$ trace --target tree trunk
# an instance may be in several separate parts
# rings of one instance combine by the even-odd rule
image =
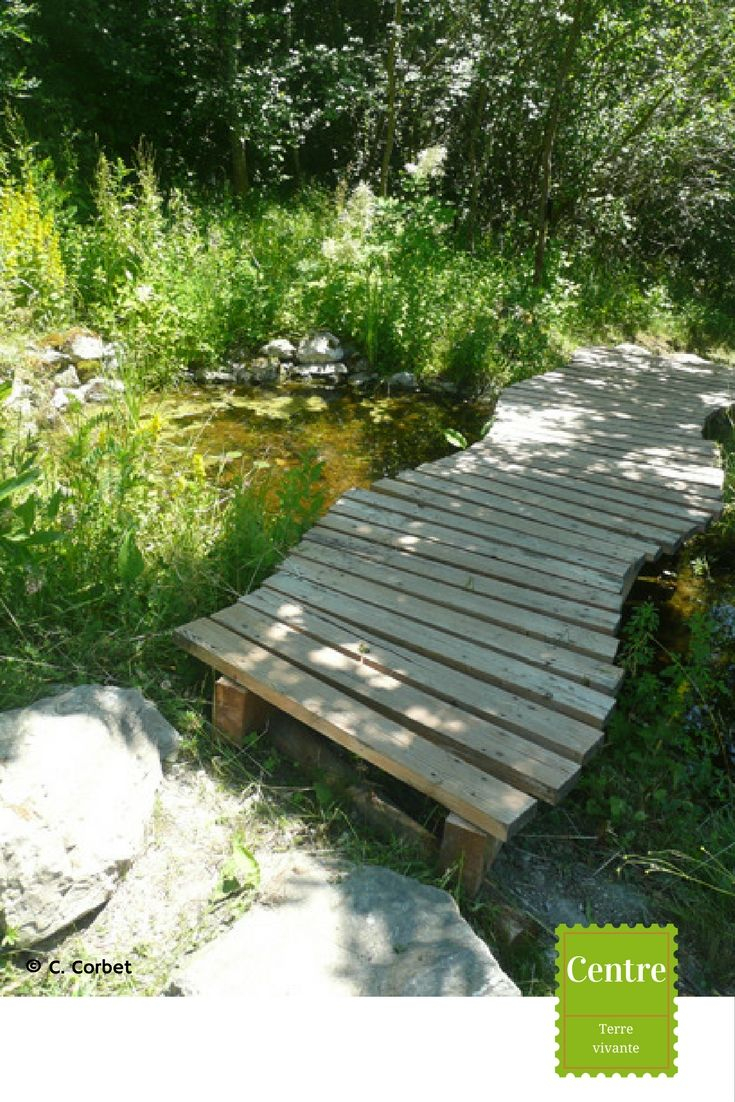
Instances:
[[[385,198],[388,194],[388,186],[391,162],[395,140],[397,121],[397,87],[396,64],[402,20],[403,6],[403,0],[395,0],[394,14],[388,48],[386,63],[387,86],[385,139],[383,151],[380,180],[380,194]]]
[[[239,84],[239,58],[241,43],[242,10],[239,2],[230,2],[223,7],[223,75],[225,86],[227,108],[230,151],[230,180],[233,194],[240,197],[245,195],[249,188],[249,178],[247,161],[246,136],[242,121]]]
[[[483,80],[476,94],[472,125],[470,133],[468,156],[469,163],[470,189],[468,204],[467,227],[467,233],[470,250],[474,253],[476,238],[477,210],[482,173],[481,168],[485,163],[486,157],[480,158],[478,151],[479,140],[487,102],[487,83]]]
[[[537,230],[533,281],[536,286],[541,284],[544,272],[544,265],[548,234],[553,151],[561,116],[561,109],[564,90],[573,66],[582,31],[583,17],[585,13],[585,0],[577,0],[573,20],[569,32],[557,75],[555,87],[549,105],[544,131],[541,155],[541,177],[538,204]]]

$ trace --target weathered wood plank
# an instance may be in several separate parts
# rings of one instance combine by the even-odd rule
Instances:
[[[523,447],[500,440],[492,440],[492,446],[472,446],[466,453],[469,458],[481,459],[487,468],[507,462],[535,468],[542,468],[552,473],[567,474],[581,480],[609,486],[613,489],[620,488],[625,492],[658,504],[657,509],[664,511],[670,506],[674,508],[685,506],[703,518],[710,519],[715,509],[721,509],[721,493],[718,489],[698,486],[695,493],[691,485],[685,481],[661,474],[653,477],[638,470],[635,464],[619,464],[591,453],[587,453],[547,443],[529,442]]]
[[[244,689],[227,677],[219,677],[215,683],[212,716],[212,725],[221,734],[231,742],[241,746],[243,740],[249,733],[262,731],[267,723],[271,707],[263,699],[252,692]]]
[[[399,536],[386,529],[375,529],[372,539],[364,539],[358,533],[359,522],[336,518],[331,526],[317,525],[304,535],[303,544],[314,543],[344,551],[379,562],[388,561],[391,555],[400,556],[403,568],[424,577],[444,581],[487,597],[495,598],[524,610],[534,610],[576,629],[582,628],[611,638],[620,619],[617,613],[590,607],[582,608],[578,601],[503,581],[477,571],[472,555],[445,556],[446,560],[421,555],[422,541],[415,541],[409,550],[400,550]],[[428,543],[429,551],[436,545]]]
[[[552,379],[548,374],[528,380],[509,389],[509,396],[514,393],[515,388],[542,393],[547,394],[557,403],[561,401],[575,401],[591,403],[600,411],[618,412],[631,418],[637,417],[658,425],[663,429],[694,434],[701,437],[704,417],[698,411],[694,413],[688,409],[679,410],[663,402],[645,402],[639,399],[628,401],[624,398],[607,397],[599,386],[577,381],[570,383],[562,378]]]
[[[499,420],[494,423],[489,439],[494,448],[501,444],[511,448],[555,454],[593,464],[601,469],[616,472],[623,478],[631,478],[656,490],[678,483],[686,484],[685,494],[702,499],[720,496],[725,474],[721,469],[691,464],[679,466],[634,452],[620,453],[590,446],[582,439],[575,439],[574,434],[537,427],[526,419],[525,425],[520,418],[512,422]]]
[[[640,505],[632,506],[617,502],[614,508],[604,496],[604,487],[601,494],[585,491],[583,484],[563,476],[555,477],[536,473],[532,468],[525,472],[495,467],[491,475],[473,474],[457,466],[446,468],[439,463],[420,466],[414,474],[424,475],[447,486],[447,493],[455,484],[459,489],[508,498],[512,507],[514,501],[522,502],[526,508],[533,508],[533,502],[543,502],[542,511],[565,525],[569,518],[574,523],[588,525],[615,540],[626,539],[626,533],[650,546],[659,547],[668,553],[673,553],[681,542],[681,524],[667,523],[663,514],[654,524],[641,510]],[[691,524],[690,531],[697,531],[697,525]]]
[[[562,371],[584,372],[610,376],[614,379],[638,379],[655,388],[667,390],[669,386],[683,387],[700,395],[718,395],[722,392],[731,394],[735,385],[732,368],[710,362],[710,366],[704,364],[676,364],[659,359],[631,363],[618,359],[604,363],[576,353]]]
[[[470,896],[474,896],[483,882],[488,866],[496,857],[500,844],[462,818],[451,813],[445,821],[439,856],[439,867],[444,871],[459,865],[461,883]]]
[[[476,521],[489,526],[496,532],[499,528],[538,539],[542,538],[572,549],[573,554],[580,554],[579,532],[573,533],[524,513],[521,502],[511,511],[507,498],[488,502],[474,502],[471,494],[458,491],[449,495],[423,482],[421,473],[413,480],[409,471],[406,478],[377,480],[371,490],[433,508],[457,518],[465,525],[468,521]],[[618,576],[625,573],[633,564],[639,566],[649,554],[655,553],[657,549],[651,545],[634,547],[632,539],[626,548],[619,548],[612,539],[606,542],[588,531],[583,556],[589,566]]]
[[[464,452],[460,455],[437,461],[433,466],[468,474],[491,481],[506,481],[509,475],[533,484],[543,481],[551,497],[562,488],[566,499],[569,489],[575,494],[598,499],[612,512],[623,506],[627,511],[623,515],[632,521],[635,514],[644,516],[653,523],[669,526],[672,533],[681,532],[687,534],[703,530],[718,512],[689,505],[673,494],[666,500],[646,495],[641,489],[599,472],[586,474],[581,468],[566,464],[556,464],[553,468],[541,457],[527,457],[525,462],[506,458],[501,454]]]
[[[482,515],[508,514],[513,517],[530,517],[535,514],[540,522],[564,533],[563,542],[574,542],[579,546],[581,537],[589,550],[605,553],[628,564],[637,557],[654,558],[660,553],[660,541],[613,533],[599,524],[599,509],[584,511],[584,519],[580,519],[580,514],[554,512],[538,494],[498,494],[485,484],[482,488],[470,485],[455,476],[449,476],[441,471],[430,474],[422,470],[399,472],[397,481],[411,487],[417,486],[458,499],[454,508],[463,509],[466,504],[477,507],[485,511]]]
[[[569,679],[563,675],[528,664],[521,659],[488,650],[472,641],[446,633],[443,621],[440,628],[407,619],[404,615],[327,590],[287,573],[277,573],[267,580],[264,587],[330,612],[364,629],[433,658],[443,659],[447,664],[505,688],[517,694],[600,728],[604,725],[614,703],[614,696]]]
[[[534,812],[537,802],[527,794],[472,766],[461,758],[382,716],[345,694],[262,648],[250,644],[244,652],[242,637],[207,618],[177,628],[174,639],[185,649],[285,711],[371,763],[433,798],[446,807],[503,841],[513,836]]]
[[[618,623],[623,601],[622,594],[616,595],[576,582],[549,574],[538,568],[535,560],[529,569],[525,564],[519,565],[484,548],[479,552],[465,550],[460,541],[443,541],[425,526],[407,520],[401,527],[392,527],[374,522],[371,513],[361,515],[357,508],[343,513],[333,510],[326,514],[313,529],[353,533],[363,539],[388,545],[404,552],[450,565],[455,565],[481,575],[526,587],[530,591],[581,602],[589,609],[600,610],[597,623]]]
[[[213,619],[258,646],[295,665],[372,708],[441,747],[459,755],[474,766],[547,802],[554,803],[575,783],[580,769],[575,763],[506,730],[501,730],[490,723],[386,674],[381,674],[350,656],[324,645],[317,647],[301,633],[284,622],[275,621],[241,602],[216,613]]]
[[[440,659],[433,659],[339,618],[321,607],[316,608],[302,600],[286,597],[278,592],[261,589],[240,599],[243,604],[257,609],[276,620],[282,620],[316,640],[325,643],[382,672],[386,673],[452,704],[456,704],[478,716],[516,733],[578,763],[584,762],[598,749],[603,737],[601,730],[516,695],[507,690],[448,666]]]
[[[563,382],[571,386],[582,385],[598,387],[606,394],[634,401],[652,402],[659,400],[663,394],[669,407],[695,415],[701,414],[705,420],[713,399],[727,400],[727,396],[713,386],[711,389],[686,382],[680,379],[670,378],[664,382],[657,382],[639,372],[621,376],[607,369],[604,373],[596,373],[594,369],[586,368],[579,364],[571,364],[558,373]]]
[[[609,571],[585,567],[583,556],[568,551],[564,546],[542,537],[535,539],[495,525],[485,525],[472,520],[462,521],[432,508],[418,505],[404,499],[391,498],[361,490],[354,490],[341,497],[332,509],[337,513],[351,515],[420,534],[488,558],[510,560],[533,570],[537,570],[613,594],[624,591],[627,574],[612,565]]]
[[[483,594],[481,577],[428,562],[417,563],[410,555],[385,549],[372,548],[353,539],[341,547],[305,538],[290,557],[299,559],[306,558],[323,567],[331,567],[431,601],[435,603],[538,639],[549,641],[593,657],[612,660],[618,650],[618,641],[614,637],[580,627],[539,612],[537,605],[532,609],[515,605]]]
[[[548,408],[558,412],[568,411],[571,415],[586,419],[596,418],[598,423],[620,432],[632,431],[640,436],[644,445],[654,439],[671,445],[692,444],[696,453],[711,454],[709,450],[702,447],[711,443],[703,438],[701,422],[693,421],[685,427],[672,427],[663,424],[654,417],[643,414],[630,407],[603,405],[594,397],[575,397],[569,394],[561,395],[555,390],[536,388],[523,389],[526,384],[516,384],[515,394],[506,394],[509,400],[524,402],[537,408]]]
[[[293,555],[284,561],[280,570],[341,596],[350,597],[382,609],[387,607],[403,616],[429,626],[434,626],[440,618],[442,632],[464,638],[468,638],[492,651],[511,656],[521,655],[524,662],[562,675],[605,692],[616,692],[622,677],[621,669],[596,656],[586,655],[558,643],[527,636],[494,622],[487,622],[470,611],[438,605],[424,590],[420,595],[413,592],[419,585],[412,583],[412,575],[377,582],[345,571],[332,565],[323,565],[310,558]]]
[[[717,465],[718,455],[717,448],[713,441],[691,438],[683,440],[681,434],[675,439],[661,433],[660,427],[650,423],[645,429],[634,426],[611,426],[599,410],[560,402],[556,404],[551,400],[538,395],[501,398],[496,408],[495,419],[500,420],[509,414],[528,418],[535,424],[570,432],[594,445],[627,450],[635,450],[688,463],[694,460],[713,466]]]

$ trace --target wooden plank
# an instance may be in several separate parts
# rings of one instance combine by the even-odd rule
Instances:
[[[474,896],[479,890],[485,877],[488,864],[497,854],[498,841],[493,839],[492,851],[490,847],[491,839],[486,834],[452,812],[445,821],[439,856],[439,867],[444,872],[455,866],[459,867],[461,883],[464,889],[470,896]]]
[[[676,364],[660,358],[649,361],[635,364],[613,359],[604,364],[583,355],[579,356],[575,354],[563,370],[610,373],[620,378],[639,378],[654,386],[667,388],[669,384],[689,388],[701,394],[716,394],[723,390],[732,393],[735,386],[735,377],[731,368],[717,365],[711,362],[713,366]]]
[[[575,350],[571,358],[571,362],[585,362],[595,366],[628,364],[635,368],[662,367],[673,372],[675,371],[687,377],[715,379],[730,376],[731,368],[723,363],[688,354],[675,353],[667,355],[658,355],[647,350],[641,350],[634,353],[619,347],[611,348],[607,346],[589,346]]]
[[[571,457],[600,464],[624,478],[632,478],[636,481],[656,488],[679,482],[687,484],[684,492],[702,499],[719,496],[724,480],[723,470],[714,467],[691,464],[677,465],[635,452],[623,453],[590,444],[572,434],[536,427],[525,418],[525,425],[520,418],[517,422],[496,421],[487,440],[496,448],[499,444],[516,448],[519,444],[523,451],[538,451]]]
[[[582,392],[595,392],[608,398],[624,402],[628,405],[654,411],[676,413],[697,417],[702,414],[703,400],[701,393],[675,390],[673,386],[648,387],[636,379],[616,382],[609,374],[601,375],[586,373],[566,369],[547,373],[536,378],[542,378],[548,383],[565,389],[575,394]]]
[[[652,403],[639,400],[629,401],[622,398],[607,397],[600,387],[580,382],[570,383],[560,379],[553,379],[546,375],[536,377],[516,386],[548,395],[555,403],[573,401],[592,403],[600,411],[614,411],[632,418],[637,416],[644,420],[659,424],[661,428],[681,432],[692,431],[701,434],[705,417],[699,410],[695,413],[685,410],[676,410],[673,406],[662,403]],[[510,397],[516,388],[509,388],[510,393],[503,396]]]
[[[651,472],[657,477],[662,471],[673,479],[680,479],[707,486],[720,485],[720,468],[714,457],[705,462],[695,455],[673,457],[670,452],[650,446],[639,451],[641,446],[587,435],[579,426],[561,427],[519,412],[496,417],[489,439],[494,442],[500,440],[517,440],[557,444],[579,451],[584,450],[598,457],[603,456],[623,465],[634,464],[643,472]]]
[[[494,622],[490,623],[477,617],[473,612],[439,605],[426,594],[438,585],[422,586],[416,575],[399,575],[394,585],[386,576],[377,582],[345,571],[301,556],[291,555],[283,562],[280,570],[308,582],[318,589],[328,589],[339,595],[392,611],[421,624],[434,626],[440,623],[442,631],[462,639],[468,638],[491,651],[512,657],[521,657],[523,662],[551,671],[604,692],[616,692],[623,675],[622,671],[603,659],[579,653],[560,644],[525,635]]]
[[[632,521],[630,511],[658,525],[669,525],[673,532],[679,531],[684,535],[703,530],[717,512],[689,505],[672,494],[669,501],[647,496],[639,489],[630,489],[618,479],[598,473],[586,475],[579,467],[556,465],[553,469],[545,464],[542,457],[528,458],[525,463],[507,459],[499,454],[494,455],[467,451],[458,456],[448,457],[420,469],[443,469],[461,474],[467,473],[492,483],[506,480],[509,474],[530,484],[543,480],[550,496],[563,486],[565,499],[569,488],[578,496],[593,497],[606,503],[604,507],[611,511],[623,507],[627,511],[622,514]]]
[[[321,608],[358,627],[433,658],[443,659],[446,664],[469,673],[596,727],[602,728],[615,701],[612,696],[568,679],[562,675],[527,664],[521,659],[490,651],[470,640],[448,634],[441,628],[429,626],[406,618],[402,615],[325,589],[287,573],[277,573],[266,581],[265,587],[317,609]]]
[[[438,605],[462,612],[537,639],[552,642],[587,655],[611,661],[618,650],[618,642],[614,637],[574,625],[532,609],[522,607],[482,594],[482,578],[425,561],[419,564],[408,554],[375,548],[365,556],[363,544],[357,550],[349,544],[335,547],[321,542],[305,539],[291,553],[288,560],[306,558],[323,567],[330,567],[429,600]]]
[[[514,835],[535,811],[536,801],[527,794],[470,765],[466,761],[386,718],[266,650],[252,645],[243,653],[243,641],[241,636],[206,618],[182,626],[174,634],[176,642],[188,651],[272,703],[366,760],[436,800],[441,804],[503,841]]]
[[[629,392],[634,396],[640,395],[645,398],[655,398],[662,395],[677,402],[694,404],[706,402],[723,396],[721,385],[712,380],[706,383],[694,381],[685,377],[670,375],[655,377],[650,373],[637,368],[622,366],[600,369],[588,366],[578,361],[566,365],[559,373],[562,377],[601,386],[606,390],[624,395]]]
[[[658,425],[661,430],[676,435],[691,433],[701,438],[704,418],[697,412],[667,410],[640,402],[629,402],[614,396],[606,397],[599,387],[579,382],[574,384],[558,379],[551,379],[547,376],[537,376],[509,387],[503,394],[503,398],[507,399],[534,394],[544,397],[554,404],[591,406],[599,412],[627,420],[639,420],[646,423]]]
[[[252,692],[241,687],[227,677],[221,677],[215,682],[212,718],[212,726],[230,741],[240,746],[243,740],[249,733],[262,731],[267,723],[271,709],[270,705]]]
[[[473,501],[471,493],[460,491],[448,495],[441,486],[437,488],[421,481],[426,477],[420,474],[413,480],[409,477],[401,479],[381,479],[374,483],[370,490],[439,510],[457,517],[464,523],[468,520],[475,520],[491,527],[495,533],[499,527],[513,532],[550,540],[572,550],[575,555],[580,554],[579,533],[572,533],[523,511],[522,505],[513,509],[506,498],[489,503]],[[639,566],[647,556],[655,554],[658,549],[652,545],[634,547],[632,539],[624,550],[620,548],[612,540],[606,541],[595,536],[587,530],[583,558],[590,566],[612,574],[616,577],[628,570],[633,563]]]
[[[649,440],[655,435],[655,439],[674,445],[691,444],[698,450],[711,443],[702,437],[703,425],[695,420],[685,427],[672,428],[663,424],[654,417],[645,415],[622,405],[617,407],[601,406],[593,397],[575,397],[541,389],[522,389],[526,384],[518,384],[514,394],[505,393],[501,400],[521,401],[537,408],[545,408],[557,411],[568,411],[581,417],[597,417],[600,423],[613,430],[634,432]]]
[[[330,510],[311,531],[319,529],[344,533],[353,533],[363,539],[390,546],[395,549],[444,564],[457,566],[479,575],[526,587],[529,591],[577,602],[591,615],[596,615],[598,624],[618,623],[623,599],[597,589],[547,574],[535,568],[530,570],[507,560],[463,550],[460,546],[443,543],[433,535],[427,535],[418,530],[420,526],[407,522],[400,531],[348,513],[342,515]]]
[[[623,569],[616,564],[605,570],[585,568],[583,557],[546,538],[534,539],[495,525],[486,525],[470,520],[463,522],[432,508],[418,505],[405,499],[385,497],[368,491],[354,490],[344,495],[332,508],[337,513],[346,513],[404,530],[416,531],[454,546],[492,558],[501,558],[566,579],[585,583],[594,588],[617,594],[623,591],[629,576],[635,573],[635,567]]]
[[[610,425],[605,415],[590,407],[582,407],[561,403],[534,395],[513,396],[501,398],[495,410],[494,419],[501,420],[507,414],[529,418],[535,424],[572,432],[597,446],[618,446],[664,457],[671,457],[688,463],[694,458],[712,466],[717,465],[718,451],[713,441],[691,438],[683,441],[680,433],[675,439],[661,433],[660,427],[652,424],[643,428],[635,424],[631,426]]]
[[[568,521],[591,526],[609,534],[611,539],[625,541],[627,533],[672,554],[679,545],[681,525],[666,524],[663,516],[654,524],[642,519],[640,506],[634,508],[618,503],[612,504],[602,496],[580,490],[579,484],[563,477],[540,477],[532,470],[523,474],[494,467],[492,477],[469,474],[458,468],[447,469],[436,464],[428,464],[409,474],[417,474],[446,485],[449,493],[453,485],[463,490],[508,498],[511,503],[518,501],[532,509],[534,502],[543,502],[542,512],[564,524]],[[695,531],[697,525],[692,525],[690,530]]]
[[[444,701],[454,704],[580,764],[587,760],[598,748],[603,738],[602,731],[573,718],[529,701],[502,688],[450,667],[440,660],[433,659],[341,619],[325,610],[285,596],[277,592],[261,589],[239,600],[244,604],[291,625],[317,641],[324,643],[383,673],[387,673]]]
[[[215,614],[214,620],[242,636],[243,640],[263,648],[366,704],[379,713],[411,730],[499,779],[550,803],[555,803],[576,781],[580,768],[574,763],[506,730],[498,729],[488,722],[385,674],[380,674],[351,657],[326,646],[317,647],[300,632],[281,621],[275,621],[241,602]]]
[[[695,436],[702,433],[703,422],[699,411],[691,413],[687,410],[678,410],[679,418],[674,420],[675,427],[661,419],[659,411],[648,410],[639,403],[628,403],[624,396],[619,396],[611,392],[605,398],[605,387],[560,373],[556,375],[539,375],[514,384],[503,391],[502,400],[521,397],[525,400],[533,397],[547,400],[551,406],[567,406],[576,403],[601,413],[624,420],[638,419],[681,440],[681,432],[691,431]]]
[[[562,377],[601,386],[609,393],[619,393],[624,396],[630,387],[633,394],[654,395],[664,392],[669,396],[680,397],[685,402],[699,403],[707,408],[716,405],[725,406],[735,401],[735,390],[730,389],[721,381],[711,381],[706,384],[671,376],[665,379],[655,378],[649,373],[642,373],[636,369],[621,368],[613,369],[609,368],[601,372],[580,363],[573,363],[566,366],[561,373]]]
[[[715,487],[695,486],[662,472],[655,475],[641,470],[637,464],[616,462],[588,452],[541,442],[526,441],[522,444],[493,438],[481,448],[474,445],[464,453],[471,456],[481,456],[484,463],[489,464],[505,462],[521,463],[530,467],[542,465],[547,470],[574,474],[581,479],[623,487],[626,492],[667,504],[688,506],[708,516],[721,499],[721,491]]]
[[[647,540],[614,533],[600,526],[598,521],[599,509],[586,511],[584,520],[545,508],[544,498],[538,494],[496,495],[486,484],[482,489],[470,486],[455,477],[418,471],[400,471],[396,480],[410,487],[416,486],[457,499],[456,508],[462,508],[467,504],[492,512],[508,513],[512,516],[528,517],[536,515],[539,521],[564,532],[564,542],[575,541],[578,547],[580,538],[584,540],[584,546],[593,551],[605,552],[628,563],[641,557],[654,558],[660,554],[660,541]]]
[[[581,626],[610,638],[617,629],[620,616],[616,613],[581,605],[576,600],[550,594],[503,581],[475,571],[474,555],[445,556],[446,560],[422,556],[423,542],[419,541],[411,545],[411,550],[400,550],[399,537],[387,529],[375,529],[371,539],[364,539],[356,533],[361,524],[348,518],[331,518],[330,526],[318,524],[306,534],[302,543],[315,542],[322,546],[332,547],[381,562],[391,555],[399,555],[405,564],[404,568],[427,578],[450,580],[452,584],[491,598],[495,598],[523,609],[536,610],[576,628]],[[428,543],[429,551],[436,546]]]

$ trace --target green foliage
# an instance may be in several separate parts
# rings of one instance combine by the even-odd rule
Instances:
[[[680,839],[696,835],[696,824],[704,807],[713,811],[726,805],[732,795],[731,765],[726,736],[732,692],[733,667],[727,649],[723,649],[723,629],[715,612],[695,614],[691,620],[688,652],[682,657],[667,650],[657,641],[658,615],[650,602],[638,607],[625,628],[622,658],[628,675],[616,710],[610,722],[607,762],[585,774],[581,788],[586,795],[586,812],[602,821],[624,849],[643,846],[655,834],[664,850],[667,838],[675,846]]]
[[[241,837],[237,836],[233,839],[231,855],[222,867],[220,883],[220,892],[223,897],[251,889],[256,889],[260,883],[260,869],[257,861]]]
[[[50,526],[56,518],[61,502],[61,494],[55,493],[45,500],[34,491],[42,477],[42,471],[36,464],[36,449],[27,439],[10,448],[4,447],[3,427],[0,422],[0,576],[21,567],[31,569],[42,555],[43,549],[60,537]],[[0,384],[0,408],[12,390],[11,384]]]
[[[45,683],[109,680],[140,685],[156,699],[171,700],[160,682],[175,678],[181,690],[197,670],[169,640],[170,629],[231,600],[263,578],[322,507],[320,491],[321,463],[311,455],[283,474],[277,469],[243,469],[224,487],[210,477],[201,456],[192,451],[179,453],[174,471],[162,437],[163,425],[158,417],[142,419],[132,392],[127,401],[94,416],[81,409],[69,416],[69,434],[34,456],[33,481],[22,487],[14,481],[2,506],[20,494],[21,520],[2,521],[14,531],[28,523],[24,504],[31,488],[35,498],[35,524],[22,555],[6,556],[0,546],[0,608],[13,614],[0,617],[0,647],[8,659],[0,665],[0,709],[41,694]]]
[[[112,165],[104,156],[99,160],[94,197],[96,217],[89,223],[75,226],[67,237],[67,254],[85,319],[94,327],[117,339],[128,352],[127,370],[144,385],[160,385],[173,380],[186,368],[208,368],[219,364],[226,351],[244,330],[255,341],[263,335],[259,316],[259,277],[243,229],[226,205],[196,213],[181,191],[173,191],[165,200],[160,191],[150,155],[140,151],[134,172],[119,161]]]
[[[7,168],[0,170],[0,312],[6,315],[15,308],[26,307],[35,320],[49,321],[62,315],[67,303],[67,274],[62,256],[61,234],[49,196],[43,194],[42,169],[26,152],[26,156],[21,156],[18,175],[14,177]]]
[[[444,436],[448,443],[455,447],[462,449],[466,448],[468,446],[468,442],[465,436],[457,430],[452,429],[448,429],[444,431]]]
[[[144,388],[169,385],[191,369],[218,368],[228,356],[245,357],[275,333],[297,337],[324,326],[355,342],[378,370],[445,374],[469,392],[491,379],[496,387],[559,366],[567,342],[620,336],[632,340],[642,328],[705,351],[708,344],[735,339],[726,315],[708,310],[661,275],[654,281],[625,261],[599,257],[585,246],[574,250],[554,244],[548,249],[544,287],[533,287],[531,261],[520,230],[500,244],[487,237],[472,254],[463,247],[460,210],[441,198],[442,149],[428,148],[418,158],[426,172],[413,165],[400,177],[401,195],[379,199],[367,184],[338,189],[336,198],[314,189],[287,204],[263,196],[237,206],[225,199],[195,200],[180,189],[161,190],[150,152],[138,150],[134,166],[100,157],[88,218],[55,181],[48,166],[26,143],[16,142],[0,200],[0,256],[5,242],[5,267],[0,273],[0,304],[8,311],[22,307],[38,320],[75,320],[115,340],[122,352],[126,377]]]

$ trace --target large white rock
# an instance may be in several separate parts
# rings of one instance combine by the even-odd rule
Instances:
[[[98,361],[111,360],[115,355],[115,350],[113,346],[107,344],[98,337],[81,334],[74,337],[69,343],[66,349],[67,355],[75,362]]]
[[[389,390],[417,391],[419,387],[417,376],[413,373],[404,371],[393,374],[387,379],[387,383]]]
[[[138,690],[90,685],[76,688],[21,709],[0,714],[0,924],[18,931],[18,945],[27,946],[46,939],[107,901],[119,880],[143,846],[147,824],[153,810],[155,793],[162,777],[161,760],[175,756],[179,735]]]
[[[269,358],[276,358],[280,360],[292,360],[296,353],[296,348],[289,340],[280,338],[271,340],[260,349],[260,355]]]
[[[320,331],[310,337],[302,339],[299,343],[296,355],[297,361],[301,364],[328,364],[340,362],[344,357],[344,352],[337,337],[327,331]]]
[[[64,370],[57,374],[54,378],[53,382],[55,387],[68,388],[76,388],[80,386],[81,382],[75,367],[71,365]]]
[[[380,867],[363,866],[352,867],[297,853],[271,882],[262,897],[229,931],[193,954],[171,981],[168,995],[265,997],[291,995],[314,999],[332,996],[518,996],[519,989],[504,973],[487,946],[472,931],[449,894]]]
[[[83,395],[81,400],[90,402],[101,403],[111,402],[125,392],[125,384],[120,380],[96,376],[77,390]]]

